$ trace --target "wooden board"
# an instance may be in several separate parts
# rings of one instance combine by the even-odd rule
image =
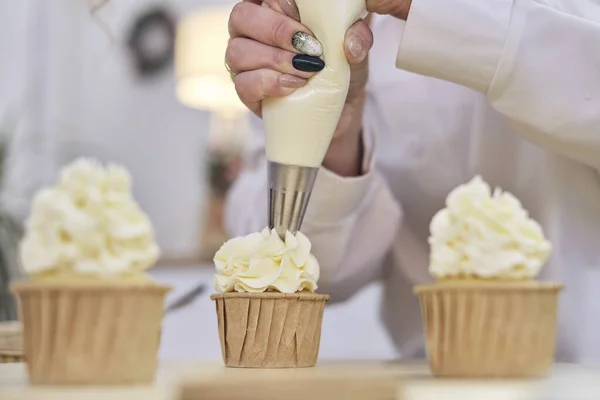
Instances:
[[[225,369],[211,373],[201,372],[188,374],[183,378],[179,395],[179,400],[238,400],[242,399],[255,400],[330,400],[334,399],[355,400],[365,399],[374,400],[396,400],[399,384],[404,376],[410,375],[411,367],[410,363],[397,364],[373,363],[333,363],[321,364],[314,368],[298,369]],[[413,366],[413,375],[423,374],[429,376],[427,369],[423,370],[422,362]]]
[[[208,365],[162,365],[155,384],[151,387],[105,388],[59,388],[29,387],[24,364],[0,364],[0,400],[107,400],[126,400],[133,399],[156,400],[241,400],[245,399],[276,400],[356,400],[360,399],[377,400],[482,400],[600,400],[600,368],[569,365],[556,365],[551,376],[546,379],[528,380],[456,380],[432,378],[424,362],[406,362],[397,363],[362,362],[350,363],[323,363],[314,368],[287,370],[254,370],[225,368],[218,364]]]

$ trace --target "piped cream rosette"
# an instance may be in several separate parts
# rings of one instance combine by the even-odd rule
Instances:
[[[492,191],[489,185],[478,176],[467,184],[459,186],[448,195],[445,208],[436,213],[431,222],[429,242],[431,250],[430,259],[430,273],[439,280],[472,278],[477,279],[517,280],[532,279],[538,276],[550,253],[552,246],[546,238],[540,225],[530,217],[517,198],[512,195],[497,188]]]
[[[63,169],[57,184],[41,190],[34,198],[31,212],[27,222],[25,236],[20,246],[21,261],[24,269],[31,278],[44,280],[56,278],[61,281],[88,279],[112,279],[119,280],[135,278],[144,280],[143,272],[156,263],[160,252],[154,238],[154,231],[149,219],[132,196],[130,175],[125,168],[113,164],[106,167],[92,160],[80,159]]]
[[[215,255],[214,261],[217,272],[215,276],[215,289],[221,293],[232,292],[247,292],[254,293],[267,292],[294,293],[306,290],[312,292],[316,290],[320,272],[319,265],[316,259],[311,253],[311,243],[305,235],[299,232],[296,236],[287,232],[284,242],[274,230],[270,231],[266,229],[259,233],[255,233],[242,237],[234,238],[225,243]]]

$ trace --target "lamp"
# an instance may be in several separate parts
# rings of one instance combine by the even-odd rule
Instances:
[[[238,98],[231,78],[224,65],[225,54],[229,38],[228,23],[231,8],[218,7],[200,10],[186,16],[178,23],[176,39],[176,61],[177,95],[180,102],[189,107],[232,114],[246,109]]]
[[[180,102],[189,107],[212,112],[211,119],[210,141],[212,148],[220,152],[233,153],[242,151],[248,134],[246,115],[246,108],[239,99],[229,73],[224,66],[226,48],[229,40],[228,23],[231,7],[222,7],[202,8],[186,16],[180,21],[177,28],[175,49],[176,93]]]

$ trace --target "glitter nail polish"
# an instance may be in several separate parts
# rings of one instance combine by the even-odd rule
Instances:
[[[296,32],[292,39],[292,46],[297,50],[302,53],[310,56],[319,57],[323,54],[323,47],[321,43],[314,37],[304,32]]]

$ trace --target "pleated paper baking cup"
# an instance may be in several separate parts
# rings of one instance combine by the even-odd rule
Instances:
[[[448,377],[534,377],[546,375],[554,360],[556,334],[558,293],[562,289],[562,285],[536,282],[500,283],[459,283],[442,283],[416,287],[415,292],[419,296],[424,324],[429,362],[434,375]]]
[[[14,351],[4,351],[0,350],[0,364],[5,363],[19,363],[24,362],[24,358],[22,352]]]
[[[311,367],[316,364],[318,356],[324,307],[330,296],[312,293],[283,294],[279,293],[226,293],[212,295],[211,298],[216,301],[219,334],[223,359],[226,366],[231,367],[256,368],[282,368]]]
[[[24,361],[23,355],[22,334],[22,329],[21,324],[17,321],[9,321],[5,322],[0,322],[0,363],[18,363]]]
[[[147,384],[153,381],[157,365],[157,353],[160,341],[165,294],[169,291],[168,287],[149,284],[145,285],[114,285],[104,284],[70,285],[25,283],[12,286],[19,299],[23,326],[24,352],[31,383],[45,385],[106,385]]]
[[[21,353],[23,348],[22,341],[22,329],[21,324],[17,321],[7,321],[3,322],[0,322],[0,355],[7,353]]]

